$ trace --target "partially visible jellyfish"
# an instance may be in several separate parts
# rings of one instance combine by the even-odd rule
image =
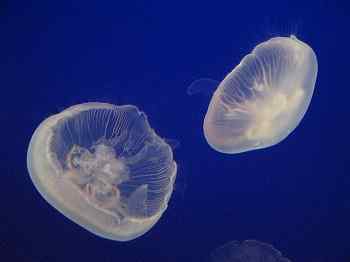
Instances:
[[[219,152],[233,154],[268,147],[276,144],[284,139],[297,127],[307,110],[313,94],[318,68],[316,55],[309,46],[292,35],[291,37],[275,37],[256,46],[251,53],[245,56],[240,63],[225,78],[219,85],[213,95],[203,125],[205,137],[210,146]],[[216,81],[199,81],[189,87],[188,94],[198,93],[202,85],[206,89]]]
[[[99,236],[109,239],[120,241],[127,241],[139,237],[149,230],[159,219],[166,208],[172,192],[177,168],[170,146],[156,134],[154,130],[149,126],[146,115],[136,107],[131,105],[117,106],[105,103],[85,103],[70,107],[62,112],[48,118],[39,125],[31,139],[27,156],[27,162],[29,173],[34,184],[43,197],[56,209],[82,227]]]
[[[232,241],[218,248],[212,252],[211,257],[211,262],[291,262],[290,260],[282,256],[281,252],[280,252],[271,245],[261,242],[254,240],[246,240],[241,243],[237,241]]]

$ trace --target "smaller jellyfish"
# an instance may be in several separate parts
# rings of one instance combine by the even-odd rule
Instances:
[[[313,94],[318,68],[316,56],[312,48],[292,35],[291,37],[275,37],[256,46],[251,53],[245,56],[240,63],[225,78],[218,86],[212,97],[203,123],[204,135],[209,145],[216,150],[223,153],[233,154],[272,146],[283,140],[298,126],[309,106]],[[192,94],[199,92],[202,84],[208,90],[216,81],[201,81],[190,86],[187,93]]]
[[[69,108],[44,120],[35,131],[31,139],[27,155],[27,164],[30,176],[36,188],[46,201],[67,217],[90,232],[107,239],[122,241],[132,240],[146,233],[159,219],[166,208],[172,192],[177,168],[171,148],[164,140],[159,137],[149,125],[145,114],[132,105],[117,106],[105,103],[84,103]]]
[[[232,241],[218,248],[211,253],[211,262],[291,262],[290,260],[282,256],[281,252],[280,252],[271,245],[261,242],[254,240],[246,240],[241,243],[237,241]]]

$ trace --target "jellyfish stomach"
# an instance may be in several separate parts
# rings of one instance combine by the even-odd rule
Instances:
[[[67,158],[68,166],[71,170],[69,178],[78,188],[88,202],[96,207],[108,210],[115,210],[120,209],[120,192],[117,186],[128,179],[127,170],[122,160],[115,157],[115,153],[112,147],[105,145],[98,145],[89,150],[76,145],[72,147],[72,148]]]
[[[263,144],[265,142],[273,140],[280,140],[291,132],[295,127],[295,119],[298,115],[298,109],[305,97],[303,88],[299,85],[288,88],[281,88],[267,87],[269,94],[261,97],[257,99],[248,101],[246,105],[253,117],[250,125],[249,125],[244,133],[244,137],[249,140],[253,140],[258,141],[257,144]]]

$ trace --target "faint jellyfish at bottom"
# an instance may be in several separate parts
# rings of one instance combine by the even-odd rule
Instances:
[[[132,105],[118,106],[105,103],[85,103],[76,105],[48,118],[41,123],[32,136],[27,155],[27,165],[32,181],[42,196],[54,207],[64,215],[92,233],[104,238],[120,241],[126,241],[134,239],[144,234],[157,222],[167,207],[168,202],[172,193],[177,169],[171,148],[149,125],[145,114]]]
[[[282,255],[281,252],[276,249],[271,245],[255,240],[246,240],[242,242],[234,241],[229,242],[222,246],[214,250],[211,254],[211,262],[292,262]]]

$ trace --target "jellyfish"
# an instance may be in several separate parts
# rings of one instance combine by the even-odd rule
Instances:
[[[280,252],[271,245],[255,240],[246,240],[242,242],[232,241],[218,248],[211,253],[211,261],[214,262],[291,262],[290,260],[282,256],[281,252]]]
[[[256,46],[250,54],[246,55],[236,67],[226,76],[213,93],[203,124],[204,134],[209,145],[216,150],[223,153],[233,154],[272,146],[282,141],[298,126],[309,106],[314,90],[318,68],[316,56],[312,48],[292,35],[288,37],[275,37]],[[198,92],[201,81],[189,87],[188,93],[192,94]],[[209,81],[204,81],[204,85],[206,89]]]
[[[36,188],[45,200],[64,215],[87,230],[101,237],[118,241],[129,241],[142,235],[152,228],[166,209],[173,189],[177,168],[171,148],[149,125],[146,115],[136,107],[131,105],[117,106],[105,103],[84,103],[70,107],[63,111],[44,120],[35,131],[30,142],[27,155],[27,163],[29,174]]]

